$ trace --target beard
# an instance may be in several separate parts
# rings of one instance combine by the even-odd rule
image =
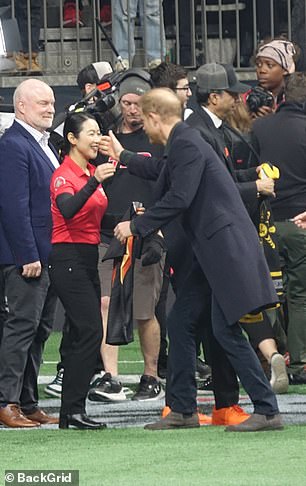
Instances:
[[[143,125],[143,124],[142,120],[134,120],[136,119],[132,120],[133,121],[129,122],[130,126],[134,128],[138,127],[142,127]]]

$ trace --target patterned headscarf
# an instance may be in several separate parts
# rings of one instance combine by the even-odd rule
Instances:
[[[281,40],[274,40],[260,47],[256,55],[256,58],[260,57],[264,57],[269,58],[273,60],[277,63],[285,70],[290,74],[295,71],[295,65],[293,57],[296,52],[294,46],[291,41]]]

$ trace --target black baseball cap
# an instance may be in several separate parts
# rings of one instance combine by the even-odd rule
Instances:
[[[202,92],[209,93],[215,91],[226,91],[236,93],[243,93],[249,90],[250,86],[239,81],[232,65],[226,64],[209,63],[204,65],[203,65],[197,70],[196,75],[196,80],[197,86]]]

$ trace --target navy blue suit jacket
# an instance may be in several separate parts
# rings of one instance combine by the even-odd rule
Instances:
[[[51,247],[51,233],[52,227],[50,193],[50,182],[52,174],[55,168],[36,140],[25,128],[15,121],[12,126],[8,129],[0,140],[0,264],[14,264],[19,267],[25,264],[40,261],[46,264]]]
[[[208,280],[213,292],[229,323],[235,323],[245,314],[278,301],[256,230],[246,211],[235,183],[225,167],[209,144],[205,142],[198,131],[184,123],[180,123],[172,130],[167,148],[168,152],[167,161],[163,166],[157,184],[159,201],[142,215],[137,217],[134,221],[135,228],[140,235],[146,236],[165,225],[177,216],[182,214],[182,223],[197,259]]]

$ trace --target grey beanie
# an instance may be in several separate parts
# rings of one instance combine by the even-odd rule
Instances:
[[[119,90],[119,99],[126,94],[135,94],[141,96],[145,93],[151,89],[151,84],[149,83],[137,76],[130,76],[123,80],[120,85]]]

